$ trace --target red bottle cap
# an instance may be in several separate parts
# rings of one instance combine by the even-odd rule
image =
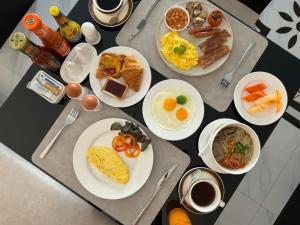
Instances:
[[[23,24],[25,27],[27,29],[31,31],[38,29],[42,24],[42,21],[39,15],[35,13],[27,13],[23,18]]]

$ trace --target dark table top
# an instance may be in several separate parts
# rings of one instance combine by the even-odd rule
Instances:
[[[67,96],[58,104],[52,105],[33,92],[27,89],[26,85],[33,77],[40,68],[38,66],[32,65],[11,94],[0,110],[0,142],[6,145],[18,154],[30,162],[33,153],[41,141],[64,108],[68,101]],[[293,95],[296,93],[300,83],[299,75],[300,67],[300,61],[296,58],[269,40],[269,45],[252,71],[265,71],[276,75],[286,86],[290,103]],[[251,126],[257,133],[263,146],[277,123],[266,126],[257,126],[249,124],[240,117],[237,112],[233,103],[226,111],[221,113],[205,104],[205,113],[203,121],[198,130],[191,136],[183,140],[171,142],[183,151],[190,155],[191,161],[189,168],[205,165],[197,155],[197,144],[198,138],[203,128],[210,122],[219,118],[230,118],[238,120]],[[98,52],[116,45],[115,38],[121,27],[115,28],[105,28],[95,24],[88,11],[87,1],[83,0],[79,0],[69,15],[70,18],[75,20],[81,24],[87,21],[93,22],[102,35],[102,40],[100,44],[95,46]],[[225,202],[228,202],[244,175],[226,175],[220,174],[225,184]],[[205,215],[194,215],[190,214],[193,224],[213,225],[222,210],[219,208],[212,213]],[[127,113],[139,121],[145,124],[142,115],[142,101],[135,105],[121,110]],[[164,207],[167,209],[178,204],[177,188],[175,188]],[[167,78],[152,69],[152,82],[151,86],[162,80]],[[168,223],[165,215],[159,215],[154,222],[155,225]],[[54,78],[61,80],[58,74],[52,74]],[[89,81],[85,80],[82,85],[89,86]],[[140,1],[133,1],[136,4]]]

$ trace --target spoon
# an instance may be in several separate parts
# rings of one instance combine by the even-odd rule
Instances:
[[[180,204],[184,204],[183,203],[186,197],[189,192],[191,187],[194,182],[194,181],[198,180],[201,176],[202,174],[201,170],[198,169],[194,171],[191,175],[191,181],[188,188],[184,194],[183,195],[180,201]]]

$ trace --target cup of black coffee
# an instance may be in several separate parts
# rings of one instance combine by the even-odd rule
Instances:
[[[97,9],[103,13],[114,13],[120,10],[124,4],[124,2],[127,0],[93,0],[93,3]]]
[[[189,191],[189,199],[192,207],[196,210],[202,213],[207,213],[211,212],[220,206],[224,208],[225,204],[222,200],[220,188],[218,184],[211,180],[201,179],[196,181],[192,184],[192,185]]]

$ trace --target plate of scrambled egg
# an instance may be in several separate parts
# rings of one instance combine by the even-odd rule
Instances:
[[[214,55],[211,57],[206,56],[199,46],[212,36],[202,37],[196,37],[189,32],[194,28],[199,26],[197,25],[192,25],[192,21],[186,29],[179,31],[170,30],[166,25],[165,20],[165,14],[159,21],[156,32],[156,41],[157,49],[162,59],[168,67],[180,74],[191,76],[201,76],[213,72],[225,63],[230,54],[230,50],[232,49],[233,41],[233,33],[230,25],[224,16],[222,23],[212,29],[225,30],[229,33],[229,38],[222,44],[227,46],[227,53],[221,56]],[[219,8],[208,2],[198,1],[194,1],[191,3],[200,3],[202,8],[201,11],[207,14]],[[186,8],[190,1],[183,1],[171,7],[182,7]],[[204,28],[211,27],[206,18],[204,18],[201,26]],[[205,62],[208,66],[201,67],[199,60],[205,58]],[[223,54],[221,51],[215,54]],[[212,59],[215,57],[220,57],[217,59]]]
[[[143,104],[143,116],[148,128],[155,134],[160,137],[167,140],[181,140],[190,136],[200,127],[204,114],[204,104],[200,93],[190,84],[184,81],[177,79],[168,79],[158,83],[151,88],[145,98]]]
[[[91,193],[98,197],[106,199],[121,199],[130,196],[140,189],[146,182],[150,175],[153,164],[153,150],[151,144],[135,158],[126,157],[122,152],[115,151],[112,146],[112,141],[119,131],[111,129],[112,124],[116,123],[125,124],[126,120],[118,118],[111,118],[98,121],[87,128],[81,135],[76,142],[73,154],[73,165],[76,176],[83,187]]]

